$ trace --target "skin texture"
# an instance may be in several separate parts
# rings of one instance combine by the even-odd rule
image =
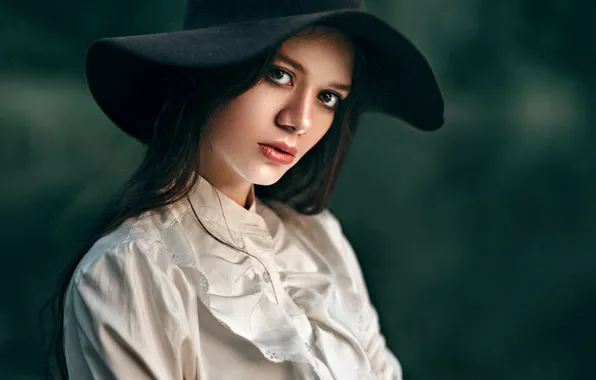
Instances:
[[[333,85],[351,85],[354,55],[350,41],[335,29],[318,26],[303,31],[286,40],[279,49],[270,71],[253,87],[220,107],[207,121],[208,138],[200,143],[200,174],[219,190],[241,205],[248,208],[254,200],[254,185],[273,185],[324,136],[331,126],[337,105],[350,94],[348,90]],[[279,164],[268,159],[262,155],[258,143],[282,141],[299,149],[292,164]],[[304,70],[294,66],[285,57],[298,63]]]

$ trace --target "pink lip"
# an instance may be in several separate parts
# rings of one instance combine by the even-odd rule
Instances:
[[[295,156],[298,154],[298,148],[295,146],[291,146],[284,142],[280,141],[274,141],[270,142],[265,142],[259,143],[261,145],[265,145],[270,146],[288,154]]]
[[[295,157],[288,153],[278,150],[271,146],[263,144],[258,144],[261,154],[268,159],[274,162],[285,165],[291,164],[294,161]]]

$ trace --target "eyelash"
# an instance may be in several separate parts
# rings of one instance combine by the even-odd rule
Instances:
[[[278,83],[273,79],[272,79],[270,75],[275,72],[281,72],[289,76],[292,81],[294,80],[294,75],[286,70],[282,68],[277,66],[273,66],[267,73],[266,75],[268,80],[278,85],[283,86],[283,85]],[[324,107],[330,110],[335,110],[343,100],[341,96],[338,94],[334,92],[330,91],[325,91],[325,93],[331,94],[337,98],[337,101],[334,107],[333,105],[332,107],[324,105]]]

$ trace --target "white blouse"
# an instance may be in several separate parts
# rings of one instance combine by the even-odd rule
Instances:
[[[201,177],[189,196],[159,212],[150,211],[124,222],[117,230],[99,239],[81,261],[70,282],[65,301],[64,336],[67,367],[71,379],[176,380],[234,380],[243,379],[276,380],[294,379],[351,380],[402,380],[400,363],[387,347],[379,329],[378,315],[370,301],[358,261],[337,220],[328,210],[313,216],[302,215],[279,203],[270,208],[256,198],[248,210],[234,202]],[[190,201],[203,225],[214,235],[238,249],[231,248],[214,239],[201,226],[191,207]]]

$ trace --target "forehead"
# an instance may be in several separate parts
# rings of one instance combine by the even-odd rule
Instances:
[[[342,47],[350,51],[352,47],[350,38],[344,33],[337,29],[320,25],[306,27],[284,41],[282,47],[285,45],[302,43],[303,44],[310,42],[314,42],[325,43],[331,46]]]
[[[345,67],[345,69],[351,70],[353,65],[354,53],[352,43],[348,36],[336,29],[323,26],[311,26],[297,33],[284,41],[278,52],[300,61],[306,66],[312,66],[323,63]]]

